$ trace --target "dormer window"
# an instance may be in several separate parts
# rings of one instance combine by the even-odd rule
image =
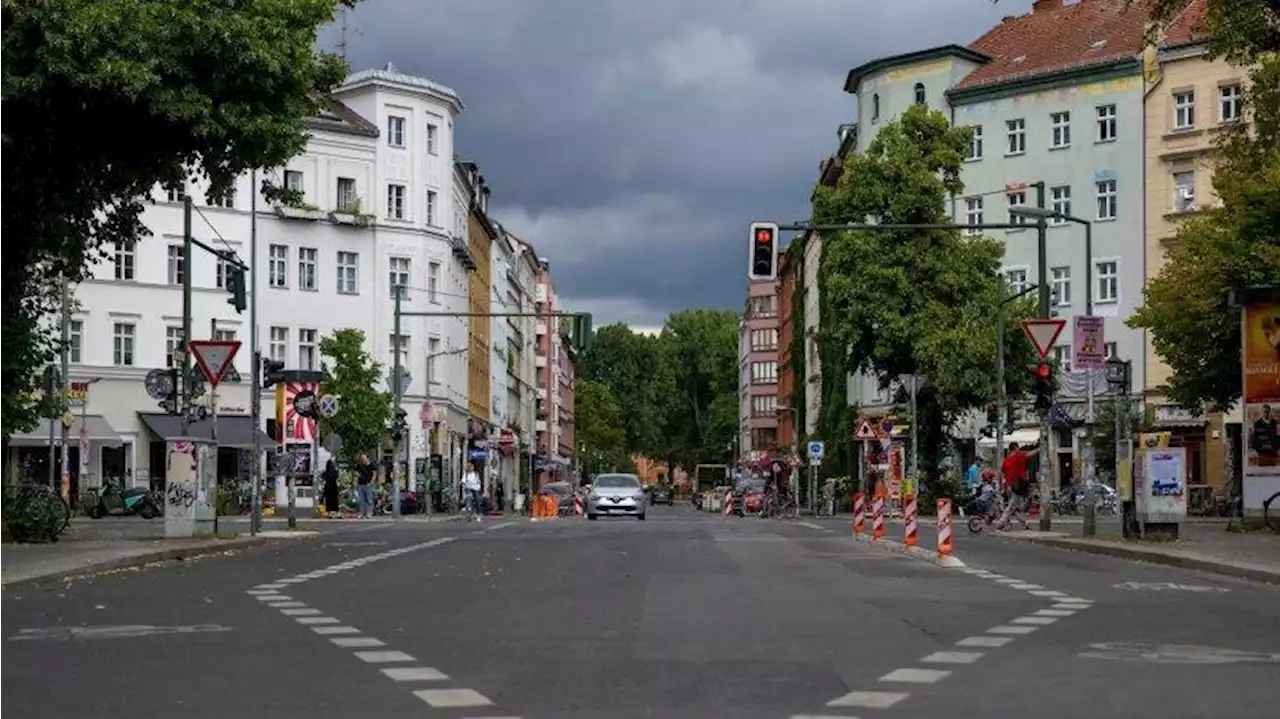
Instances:
[[[878,121],[880,114],[880,98],[878,93],[873,95],[872,102],[872,122]]]
[[[926,92],[923,83],[916,83],[914,87],[915,104],[925,104],[926,100]]]

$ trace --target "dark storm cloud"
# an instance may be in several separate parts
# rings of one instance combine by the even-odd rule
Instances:
[[[369,0],[349,17],[348,58],[355,69],[394,62],[402,71],[431,78],[457,89],[467,107],[458,123],[458,153],[481,164],[493,190],[493,214],[549,257],[560,296],[573,308],[594,312],[598,322],[624,321],[639,326],[658,326],[669,311],[690,306],[741,307],[745,281],[745,228],[750,219],[803,219],[819,161],[837,147],[836,128],[853,117],[854,101],[841,90],[847,69],[872,58],[947,43],[967,43],[1004,15],[1024,11],[1030,0],[904,0]],[[337,33],[329,32],[321,41],[332,48]]]

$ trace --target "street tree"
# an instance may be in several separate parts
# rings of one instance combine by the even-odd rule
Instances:
[[[305,148],[304,118],[315,114],[347,69],[337,57],[315,50],[316,31],[333,20],[336,10],[357,0],[263,0],[229,3],[222,0],[55,0],[24,2],[5,0],[3,7],[3,148],[7,176],[22,181],[4,182],[2,272],[2,430],[4,438],[32,426],[37,418],[31,399],[38,369],[52,359],[58,347],[50,317],[57,307],[61,281],[79,282],[107,247],[128,246],[150,234],[140,216],[157,185],[182,186],[191,174],[207,177],[212,198],[227,195],[235,178],[253,168],[277,167]]]
[[[688,309],[669,315],[660,337],[664,352],[675,376],[675,387],[664,424],[663,439],[669,466],[675,466],[674,458],[680,460],[690,472],[697,463],[728,462],[738,427],[737,360],[739,316],[729,311],[708,309]]]
[[[674,389],[674,375],[658,337],[634,332],[624,324],[619,323],[598,328],[592,347],[584,352],[581,365],[583,377],[606,385],[625,412],[621,414],[619,421],[626,437],[626,445],[629,452],[661,457],[663,424]]]
[[[825,376],[868,372],[886,388],[909,373],[928,378],[918,401],[922,470],[934,479],[948,428],[963,414],[996,398],[997,313],[1005,288],[1000,273],[1003,244],[986,236],[967,236],[956,230],[888,230],[825,233],[819,279],[821,301],[819,342]],[[865,152],[850,154],[836,187],[817,186],[814,197],[814,220],[823,223],[875,220],[881,224],[948,224],[947,198],[963,193],[960,170],[970,144],[970,130],[951,126],[944,114],[916,104],[896,120],[885,124]],[[852,429],[844,396],[828,398],[820,415],[827,441],[844,442]],[[1031,361],[1029,344],[1014,329],[1004,336],[1008,368],[1021,368]],[[1007,326],[1015,328],[1031,307],[1027,301],[1009,303]],[[1006,371],[1009,394],[1016,397],[1025,381],[1025,371]]]
[[[336,434],[343,440],[337,456],[349,465],[354,463],[361,453],[375,453],[383,439],[393,410],[393,398],[390,392],[377,389],[385,385],[384,367],[373,359],[365,349],[366,335],[362,330],[350,328],[337,330],[321,339],[319,347],[323,359],[321,369],[325,374],[320,393],[340,395],[339,412],[335,417],[320,420],[321,434]]]
[[[575,382],[575,440],[590,471],[623,471],[624,466],[630,466],[626,435],[622,428],[623,412],[618,400],[606,384],[586,378],[578,378]]]

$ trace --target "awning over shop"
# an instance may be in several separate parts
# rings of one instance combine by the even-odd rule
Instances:
[[[68,441],[73,445],[79,441],[82,426],[86,428],[90,442],[105,446],[115,447],[123,444],[119,434],[101,415],[89,415],[83,419],[77,414],[67,431]],[[47,446],[49,442],[50,425],[53,424],[55,442],[60,441],[62,424],[60,420],[42,419],[37,427],[27,432],[13,435],[9,446],[20,447]]]
[[[1011,443],[1016,443],[1020,445],[1030,444],[1038,442],[1040,438],[1040,430],[1033,428],[1028,428],[1024,429],[1018,429],[1010,433],[1005,434],[1003,438],[1006,448]],[[982,437],[978,439],[978,447],[993,448],[996,446],[996,440],[994,436],[992,437]]]
[[[217,426],[218,434],[218,444],[222,447],[245,449],[252,449],[254,431],[261,435],[261,447],[267,450],[276,444],[268,435],[253,426],[251,418],[247,416],[228,415],[219,417]],[[139,413],[139,416],[150,431],[160,440],[183,436],[180,417],[162,413]],[[212,419],[203,419],[191,423],[185,436],[211,439]]]

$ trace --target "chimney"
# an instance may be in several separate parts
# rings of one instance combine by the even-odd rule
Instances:
[[[1062,6],[1064,0],[1035,0],[1032,6],[1032,11],[1035,12],[1047,11],[1053,8]]]

